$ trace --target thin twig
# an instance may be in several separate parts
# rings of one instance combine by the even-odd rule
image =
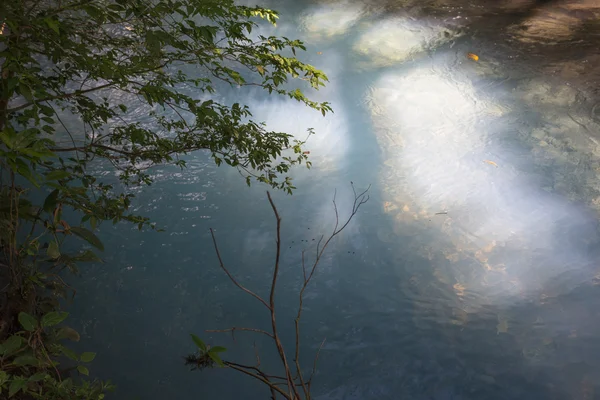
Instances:
[[[305,283],[306,281],[306,276],[305,259],[305,250],[302,250],[301,259],[302,263],[303,277]]]
[[[310,388],[314,374],[315,373],[318,360],[320,352],[322,348],[325,343],[326,339],[324,339],[318,349],[313,363],[313,368],[310,376],[307,382],[308,382],[308,387],[310,392]]]
[[[259,368],[261,364],[260,358],[256,344],[256,342],[254,342],[253,345],[255,352],[255,356],[257,361],[256,368]]]
[[[368,201],[369,197],[367,193],[371,186],[359,194],[356,193],[353,183],[351,183],[354,195],[354,200],[352,209],[350,215],[342,226],[339,228],[339,216],[336,199],[337,191],[334,192],[333,203],[336,221],[334,229],[332,233],[325,242],[322,248],[318,249],[323,238],[322,236],[317,245],[317,253],[315,261],[308,276],[304,278],[304,283],[299,294],[299,302],[297,315],[295,319],[295,360],[297,373],[305,393],[306,398],[310,398],[310,387],[305,384],[299,362],[299,353],[300,331],[299,327],[300,319],[302,314],[304,293],[314,274],[324,252],[332,239],[342,231],[346,227],[356,214],[361,206]],[[316,368],[316,361],[313,369]]]
[[[258,370],[259,375],[258,375],[246,370],[245,368],[251,369],[255,369],[255,368],[246,367],[232,362],[224,361],[224,364],[231,368],[250,376],[264,383],[270,388],[271,392],[276,391],[287,399],[292,400],[292,397],[281,389],[271,382],[266,378],[262,376],[262,371]]]
[[[274,338],[272,334],[266,331],[260,329],[250,328],[245,328],[233,327],[231,328],[224,329],[210,330],[205,330],[205,332],[216,333],[232,332],[237,331],[248,331],[260,333],[268,336],[269,337],[273,339]]]
[[[239,283],[237,281],[231,274],[225,266],[222,259],[214,233],[213,229],[211,227],[210,230],[214,246],[219,262],[220,266],[235,285],[242,290],[247,293],[254,297],[258,300],[266,307],[271,311],[271,307],[258,295],[245,287]]]

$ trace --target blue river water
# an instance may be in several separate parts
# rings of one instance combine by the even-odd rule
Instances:
[[[249,90],[226,89],[221,100],[249,104],[256,119],[303,138],[308,127],[317,131],[307,144],[314,167],[293,172],[297,188],[293,196],[273,193],[283,219],[282,270],[277,295],[280,327],[285,346],[293,346],[293,322],[302,275],[300,260],[302,250],[314,251],[315,239],[332,229],[334,191],[342,217],[350,211],[353,183],[359,191],[370,186],[370,200],[328,250],[307,293],[302,328],[302,361],[308,366],[324,338],[314,385],[315,399],[594,399],[600,395],[600,236],[597,225],[600,212],[600,5],[595,1],[509,1],[500,2],[430,1],[279,2],[270,5],[282,13],[277,28],[263,26],[259,32],[299,38],[308,44],[303,59],[326,71],[331,83],[311,97],[332,103],[335,112],[325,117],[292,101]],[[234,287],[219,267],[208,228],[214,228],[227,268],[247,286],[264,295],[268,291],[274,255],[275,222],[262,185],[247,186],[235,170],[214,167],[206,153],[187,156],[188,168],[153,167],[154,185],[136,191],[135,209],[165,228],[165,232],[140,231],[124,224],[102,226],[100,235],[105,244],[104,263],[88,266],[76,283],[78,297],[71,311],[82,337],[80,349],[99,353],[91,368],[94,375],[117,384],[113,399],[266,399],[270,393],[254,381],[229,370],[188,371],[181,357],[193,351],[190,332],[228,348],[227,358],[252,363],[257,344],[264,368],[279,368],[273,347],[261,337],[204,332],[229,327],[268,327],[268,316],[256,301]],[[98,171],[108,180],[114,179],[114,171]],[[143,120],[144,110],[137,110],[136,118]]]

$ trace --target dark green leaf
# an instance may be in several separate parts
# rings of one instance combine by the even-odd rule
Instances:
[[[30,332],[34,331],[37,325],[37,320],[32,316],[31,315],[24,312],[20,312],[18,315],[18,319],[20,324],[25,330]]]
[[[220,357],[219,357],[217,353],[209,352],[208,351],[208,356],[218,365],[221,367],[224,367],[224,364]]]
[[[50,193],[45,199],[43,207],[44,211],[48,212],[52,212],[56,208],[58,195],[60,191],[58,190],[60,189],[56,189]]]
[[[10,376],[4,371],[0,371],[0,391],[1,393],[2,386],[9,380]]]
[[[80,361],[85,362],[89,362],[93,361],[96,355],[96,353],[92,352],[83,352],[80,357]]]
[[[80,336],[78,332],[72,328],[68,327],[63,327],[58,330],[57,337],[59,339],[68,339],[72,341],[78,342],[80,340]]]
[[[47,377],[49,377],[48,373],[40,372],[29,377],[28,380],[30,382],[37,382],[41,380],[43,380]]]
[[[39,360],[35,357],[32,355],[22,355],[17,357],[13,360],[13,364],[17,365],[18,366],[25,366],[29,365],[31,366],[35,366],[39,365]]]
[[[219,346],[213,346],[215,347],[211,347],[209,351],[212,352],[216,353],[225,352],[227,349],[225,347]]]
[[[59,34],[59,25],[58,21],[51,19],[53,18],[48,17],[43,20],[45,21],[49,28],[50,27],[55,33]]]
[[[23,378],[19,377],[15,377],[11,382],[9,386],[9,398],[13,397],[16,394],[22,389],[26,387],[27,383],[27,381]]]
[[[89,371],[87,367],[80,365],[76,367],[78,368],[77,369],[82,375],[89,376]]]
[[[48,247],[46,251],[46,253],[49,258],[54,260],[60,257],[61,253],[60,252],[58,243],[54,240],[51,240],[48,245]]]
[[[24,96],[27,99],[25,100],[31,101],[33,100],[33,96],[31,90],[27,85],[22,82],[20,82],[19,85],[19,90],[20,94]]]
[[[42,317],[41,322],[42,327],[47,327],[56,325],[62,322],[67,318],[68,314],[67,312],[59,312],[53,311],[46,314]]]
[[[19,336],[15,335],[13,335],[8,338],[2,345],[4,351],[1,354],[8,355],[14,352],[20,348],[23,342],[23,338]]]
[[[73,175],[69,172],[64,170],[53,170],[45,175],[47,180],[59,180],[67,178],[72,176]]]
[[[73,262],[74,261],[81,262],[101,262],[102,260],[101,258],[92,251],[90,250],[86,250],[72,257]]]
[[[71,359],[75,361],[78,361],[78,357],[76,353],[67,347],[61,346],[61,352],[66,356]]]
[[[191,334],[191,336],[194,342],[198,347],[200,349],[203,351],[207,351],[207,347],[205,343],[197,336],[193,334]]]
[[[103,252],[104,248],[102,243],[93,232],[85,228],[81,227],[71,227],[71,232],[85,240],[92,245]]]

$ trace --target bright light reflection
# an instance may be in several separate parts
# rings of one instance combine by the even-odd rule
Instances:
[[[393,150],[387,149],[388,166],[394,170],[398,178],[394,184],[401,185],[399,192],[407,193],[418,209],[424,209],[431,215],[436,212],[448,211],[448,228],[444,232],[451,237],[453,243],[462,242],[474,251],[503,245],[503,277],[498,284],[495,270],[495,290],[485,294],[498,302],[539,289],[546,280],[554,278],[566,271],[589,266],[589,260],[575,247],[569,245],[567,233],[585,224],[585,217],[569,203],[529,185],[511,165],[510,155],[496,152],[483,124],[478,119],[492,106],[477,98],[471,85],[429,70],[418,70],[404,75],[390,74],[379,79],[368,99],[375,126],[385,145],[385,141],[402,143]],[[464,282],[468,277],[464,271],[454,270],[457,281],[472,290],[485,290],[480,275],[471,282]],[[447,241],[441,238],[431,246],[434,252],[441,252]],[[542,259],[551,260],[547,265],[540,266]],[[482,270],[491,266],[486,262],[482,262]],[[460,261],[452,268],[461,269]],[[513,249],[519,256],[510,256]],[[392,180],[388,178],[384,184],[389,185]]]
[[[331,5],[325,5],[317,7],[304,14],[301,18],[301,24],[313,40],[324,39],[344,34],[364,15],[364,11],[362,7],[354,4],[349,4],[345,2]]]
[[[394,18],[377,22],[361,34],[354,46],[355,52],[368,58],[367,65],[374,67],[381,67],[409,61],[414,57],[430,48],[436,47],[455,38],[458,34],[455,30],[449,29],[435,23],[429,25],[418,23],[406,18]]]

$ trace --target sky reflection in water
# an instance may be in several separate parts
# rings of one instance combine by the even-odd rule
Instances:
[[[275,33],[303,37],[308,43],[308,60],[328,72],[332,83],[315,98],[331,101],[336,113],[325,118],[287,100],[231,90],[231,97],[251,105],[257,120],[265,120],[271,129],[289,131],[303,139],[309,126],[318,131],[308,144],[315,165],[312,171],[295,171],[299,191],[291,198],[275,195],[284,218],[286,245],[280,295],[281,315],[295,308],[300,250],[330,226],[332,192],[337,188],[341,212],[348,211],[349,180],[361,187],[373,184],[372,199],[324,259],[315,283],[307,293],[304,351],[310,356],[326,336],[316,387],[318,399],[523,399],[590,399],[599,381],[597,356],[599,350],[597,217],[600,158],[594,143],[599,127],[593,116],[594,92],[576,86],[578,79],[547,78],[547,64],[526,59],[525,50],[511,49],[504,42],[482,49],[483,43],[494,43],[496,31],[468,32],[470,17],[466,10],[445,8],[445,16],[427,16],[422,9],[396,14],[356,2],[334,5],[292,5],[294,14],[281,21]],[[264,324],[262,311],[233,289],[217,268],[206,228],[215,227],[231,269],[249,286],[262,291],[269,275],[274,224],[261,187],[246,188],[234,171],[214,168],[200,153],[191,159],[189,171],[156,168],[157,183],[139,195],[138,208],[169,229],[162,235],[105,227],[107,264],[94,267],[82,278],[78,313],[86,347],[99,351],[95,372],[113,378],[120,387],[116,398],[256,398],[266,395],[261,388],[226,371],[187,373],[179,357],[192,349],[187,334],[210,328]],[[232,344],[227,337],[211,337],[243,357],[252,357],[252,337]],[[545,27],[534,16],[549,12],[541,9],[523,23]],[[265,364],[277,365],[263,342]],[[478,64],[465,56],[472,51],[481,55]],[[282,324],[283,335],[290,339],[291,326]]]

